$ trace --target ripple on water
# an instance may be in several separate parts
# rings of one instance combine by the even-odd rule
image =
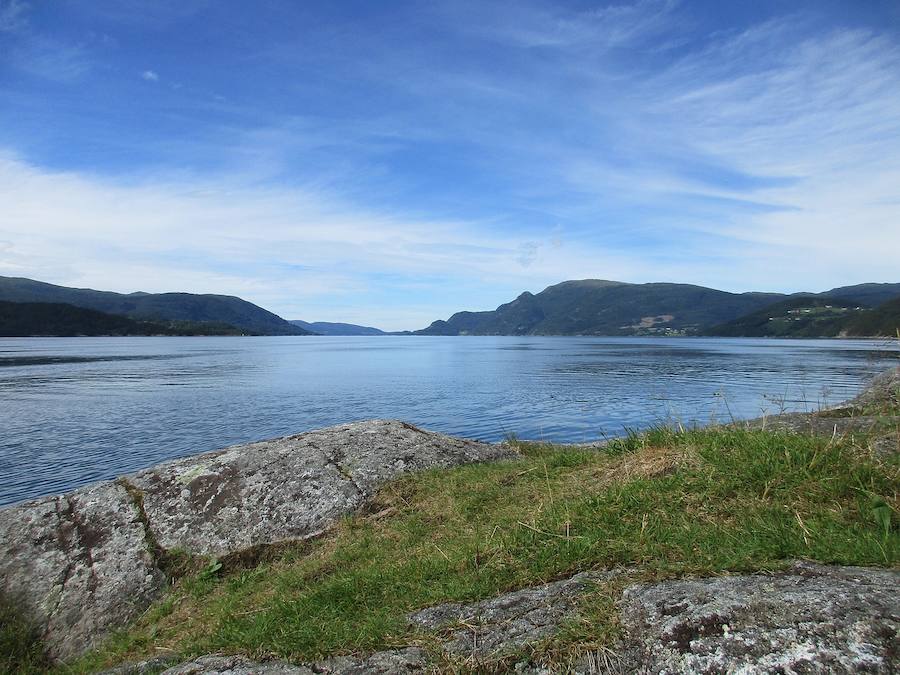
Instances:
[[[854,396],[866,379],[897,361],[897,345],[855,340],[839,341],[722,340],[655,338],[572,338],[506,337],[428,338],[377,336],[353,338],[116,338],[0,340],[0,504],[74,488],[173,458],[349,421],[377,417],[403,419],[434,430],[495,442],[508,435],[564,442],[589,441],[670,420],[705,423],[789,410],[807,410]]]

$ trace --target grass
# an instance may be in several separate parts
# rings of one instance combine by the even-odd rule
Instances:
[[[633,566],[630,581],[775,569],[796,558],[843,564],[896,566],[899,554],[897,457],[880,458],[839,439],[731,428],[681,431],[659,429],[615,441],[601,451],[521,444],[522,460],[470,466],[406,476],[384,487],[366,513],[347,518],[327,536],[302,544],[277,547],[254,558],[251,567],[233,561],[186,576],[128,631],[115,636],[100,650],[67,667],[61,672],[87,672],[127,660],[174,654],[184,657],[219,651],[303,661],[337,653],[362,652],[413,643],[431,648],[436,636],[412,633],[404,617],[413,610],[446,601],[473,601],[591,569]],[[535,650],[546,657],[607,647],[617,636],[615,600],[620,589],[614,583],[585,595],[581,619]]]
[[[0,673],[9,673],[34,674],[46,672],[48,664],[45,658],[38,628],[22,616],[18,610],[19,603],[13,598],[0,593]]]

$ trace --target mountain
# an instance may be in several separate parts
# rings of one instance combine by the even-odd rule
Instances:
[[[833,337],[841,334],[845,329],[848,319],[857,317],[866,310],[857,302],[836,297],[818,296],[795,296],[768,306],[732,321],[721,324],[704,331],[707,335],[727,337]]]
[[[345,323],[319,322],[307,322],[300,320],[291,320],[290,323],[311,332],[319,335],[332,336],[360,336],[387,335],[387,333],[377,328]]]
[[[61,303],[23,303],[0,301],[0,337],[65,336],[124,336],[147,335],[230,335],[241,334],[238,329],[224,324],[208,323],[174,322],[163,323],[140,321]]]
[[[536,294],[525,292],[513,301],[490,311],[456,313],[446,321],[436,321],[427,328],[413,333],[421,335],[659,335],[694,334],[714,325],[732,320],[786,297],[782,294],[762,293],[735,294],[694,285],[667,283],[634,284],[601,280],[577,280],[553,285]]]
[[[900,296],[881,304],[871,311],[867,311],[847,321],[845,328],[845,333],[850,336],[868,336],[873,337],[877,336],[896,337],[900,338]]]
[[[140,292],[127,294],[59,286],[23,278],[0,277],[0,300],[11,302],[42,303],[63,303],[111,314],[122,315],[136,320],[161,321],[211,322],[233,326],[246,333],[262,335],[307,335],[309,332],[256,305],[236,297],[222,295],[178,293],[153,294]]]
[[[857,285],[835,288],[820,294],[820,295],[834,298],[851,299],[870,307],[875,307],[893,299],[900,297],[900,283],[865,283]]]
[[[900,325],[900,296],[872,308],[867,307],[855,300],[818,296],[796,296],[769,306],[733,321],[722,324],[705,331],[707,335],[731,337],[863,337],[896,336]]]

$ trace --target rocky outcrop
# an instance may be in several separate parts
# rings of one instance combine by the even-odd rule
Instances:
[[[900,407],[900,366],[877,375],[872,381],[860,394],[849,402],[850,405],[861,408],[886,406],[896,408]]]
[[[234,447],[161,465],[115,482],[98,483],[66,495],[49,497],[0,510],[0,593],[18,604],[41,629],[51,658],[59,660],[79,654],[141,613],[166,585],[166,578],[153,554],[175,551],[221,557],[257,545],[306,539],[323,532],[343,516],[362,506],[383,483],[404,473],[430,468],[515,457],[514,450],[424,431],[402,422],[377,420],[343,425],[277,440]]]
[[[426,666],[426,656],[423,650],[416,648],[408,648],[401,650],[378,652],[366,657],[342,656],[307,664],[293,664],[282,661],[258,662],[239,656],[207,656],[164,670],[162,675],[355,675],[378,674],[402,675],[402,673],[423,671]],[[141,671],[133,670],[119,671],[118,675],[136,675]]]
[[[623,632],[621,643],[602,653],[587,653],[565,667],[576,673],[612,672],[658,674],[667,673],[860,673],[890,673],[898,665],[900,638],[900,571],[818,565],[802,561],[779,573],[668,581],[628,586],[617,603]],[[451,655],[464,657],[472,668],[482,667],[555,635],[565,622],[579,619],[577,608],[581,596],[595,583],[611,580],[615,573],[583,573],[566,580],[510,593],[489,600],[468,605],[446,604],[422,610],[409,618],[416,627],[438,633],[442,650]],[[517,672],[548,673],[538,662],[518,664]]]
[[[66,659],[90,647],[99,636],[124,625],[144,609],[165,585],[164,574],[157,568],[145,542],[145,534],[136,506],[123,487],[106,481],[62,496],[50,497],[0,510],[0,589],[8,599],[25,609],[30,619],[41,627],[50,656],[56,659]]]
[[[745,428],[775,431],[783,431],[825,436],[843,437],[856,434],[880,435],[900,426],[900,416],[892,415],[850,415],[841,410],[812,413],[786,413],[737,423]]]
[[[588,652],[553,665],[529,661],[527,649],[555,636],[567,622],[588,620],[577,611],[579,602],[595,583],[607,582],[629,570],[583,573],[564,580],[508,593],[488,600],[467,604],[449,603],[424,609],[408,617],[412,628],[435,635],[439,647],[463,670],[494,672],[499,666],[521,673],[638,673],[657,675],[668,673],[894,673],[900,656],[900,571],[823,565],[799,562],[778,573],[675,580],[627,586],[617,603],[622,632],[621,641],[601,652]],[[240,657],[204,657],[165,671],[165,675],[255,674],[362,673],[402,673],[428,670],[429,665],[422,650],[411,648],[361,657],[346,656],[311,664],[294,665],[281,662],[253,662]]]
[[[581,573],[567,579],[505,594],[498,597],[470,604],[447,603],[422,610],[408,617],[411,625],[420,630],[432,631],[439,634],[442,649],[449,654],[465,658],[472,663],[480,663],[518,650],[556,633],[561,623],[575,613],[578,600],[591,583],[611,578],[615,573]]]
[[[800,562],[787,571],[773,574],[670,581],[626,589],[621,602],[621,615],[626,637],[629,667],[647,673],[781,672],[786,673],[895,673],[900,655],[900,571],[849,567],[833,567]]]
[[[308,538],[322,533],[344,515],[360,507],[384,483],[404,473],[471,462],[502,459],[516,456],[510,449],[431,433],[401,422],[376,420],[339,426],[280,439],[236,447],[162,464],[127,478],[131,485],[140,491],[149,527],[156,541],[166,550],[178,549],[196,554],[220,556],[259,545]]]

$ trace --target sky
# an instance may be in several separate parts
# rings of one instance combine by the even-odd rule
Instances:
[[[372,2],[368,0],[0,0],[0,275],[115,291],[220,293],[240,296],[290,319],[361,323],[389,330],[416,329],[463,309],[484,310],[566,279],[597,278],[631,282],[685,282],[734,291],[818,291],[859,282],[900,282],[900,3],[890,0],[722,2],[698,0]]]

